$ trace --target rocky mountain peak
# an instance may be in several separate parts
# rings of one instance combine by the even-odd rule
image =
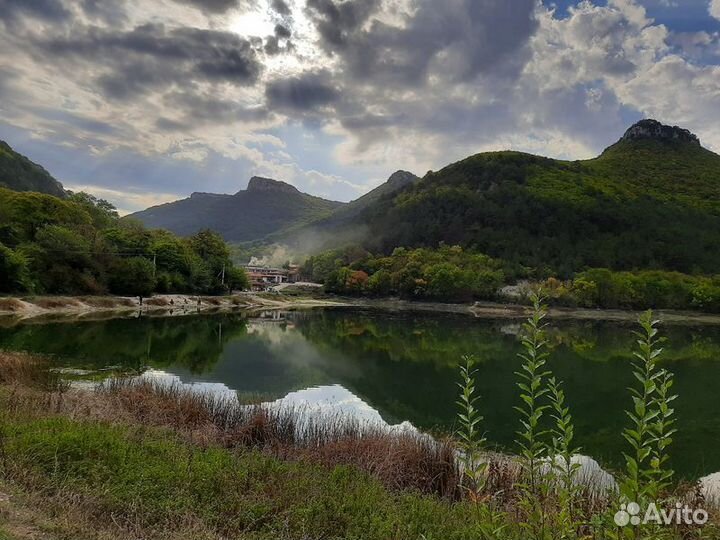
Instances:
[[[412,173],[402,170],[398,170],[389,177],[386,183],[394,188],[399,188],[411,183],[418,179],[418,177]]]
[[[264,192],[271,191],[291,193],[298,193],[299,191],[293,186],[285,182],[263,177],[254,176],[250,180],[247,187],[247,192]]]
[[[638,122],[629,128],[622,137],[621,141],[633,141],[647,139],[651,139],[665,141],[678,141],[691,143],[700,146],[700,141],[698,137],[688,130],[675,126],[669,126],[652,119],[646,119]]]

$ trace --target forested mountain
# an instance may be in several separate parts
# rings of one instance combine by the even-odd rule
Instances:
[[[344,204],[305,194],[289,184],[268,178],[252,177],[247,188],[233,195],[224,195],[205,193],[193,193],[189,198],[153,207],[131,215],[149,227],[166,229],[183,236],[192,234],[202,229],[209,228],[221,234],[225,240],[235,242],[258,240],[274,232],[312,222],[326,217]]]
[[[345,227],[365,230],[362,246],[376,252],[390,253],[395,247],[437,246],[441,242],[470,248],[496,258],[566,277],[589,266],[619,269],[666,269],[687,272],[715,273],[720,266],[720,157],[701,146],[697,137],[683,129],[645,120],[631,127],[621,139],[594,159],[583,161],[563,161],[510,151],[479,154],[448,166],[404,187],[397,194],[374,201]]]
[[[62,184],[51,176],[44,168],[36,164],[24,156],[16,152],[4,141],[0,141],[0,186],[17,191],[31,191],[49,194],[62,198],[67,196]]]
[[[398,170],[389,177],[387,181],[360,197],[340,207],[327,217],[301,226],[282,230],[266,238],[265,241],[291,245],[298,253],[310,253],[319,251],[323,249],[349,243],[363,243],[366,238],[367,229],[362,223],[363,215],[368,209],[386,199],[391,198],[400,191],[420,179],[408,171]]]

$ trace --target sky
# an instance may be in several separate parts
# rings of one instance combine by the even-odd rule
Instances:
[[[69,189],[86,191],[111,201],[124,213],[184,197],[195,191],[233,193],[245,188],[253,174],[285,181],[312,195],[349,202],[385,181],[395,170],[405,169],[420,175],[481,151],[511,149],[566,159],[587,159],[617,140],[633,122],[648,117],[692,130],[709,149],[720,152],[720,0],[289,0],[0,0],[0,138],[50,171]]]

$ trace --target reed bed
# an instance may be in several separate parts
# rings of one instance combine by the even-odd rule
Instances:
[[[178,385],[140,379],[112,379],[98,386],[95,393],[113,404],[112,409],[128,413],[134,422],[157,427],[167,427],[187,435],[197,444],[213,444],[228,448],[248,448],[259,449],[281,459],[310,461],[332,467],[339,465],[353,465],[373,475],[389,488],[397,490],[411,489],[453,499],[458,497],[459,472],[453,444],[449,440],[432,438],[413,430],[396,430],[339,414],[311,413],[303,407],[260,404],[243,404],[234,399],[203,392],[196,392]]]

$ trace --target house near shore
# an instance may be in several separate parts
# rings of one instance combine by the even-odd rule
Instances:
[[[285,283],[294,283],[298,281],[299,275],[299,266],[295,265],[291,265],[287,268],[280,268],[265,266],[258,266],[248,265],[245,268],[249,278],[252,290],[258,292],[267,291],[278,285]]]

